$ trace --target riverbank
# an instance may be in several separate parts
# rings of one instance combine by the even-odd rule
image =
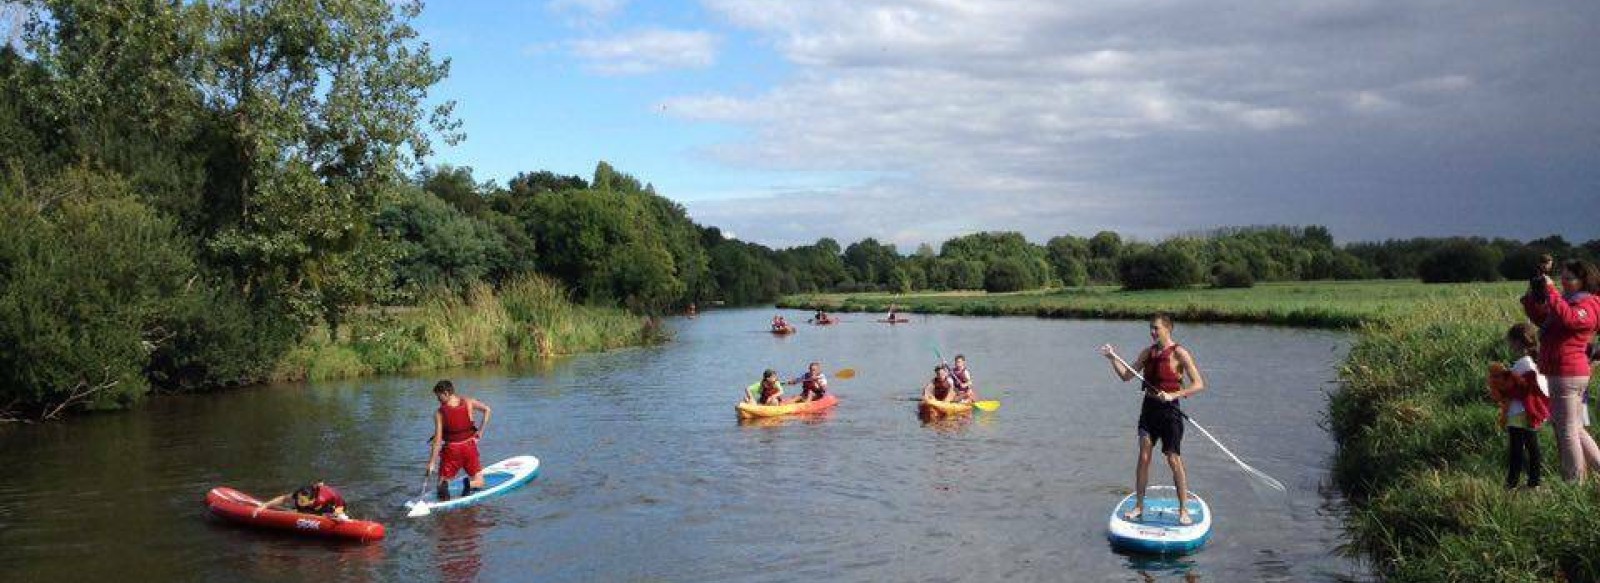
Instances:
[[[1023,315],[1050,318],[1139,319],[1162,310],[1185,322],[1253,323],[1329,329],[1354,329],[1366,322],[1388,319],[1407,311],[1410,307],[1431,302],[1451,302],[1480,294],[1515,295],[1518,284],[1423,284],[1413,281],[1338,281],[1266,283],[1243,289],[1193,289],[1128,292],[1109,286],[997,294],[978,292],[937,292],[906,294],[815,294],[784,297],[778,307],[851,312],[884,312],[892,302],[905,312],[965,315]]]
[[[1110,288],[1004,294],[962,292],[923,294],[827,294],[786,298],[779,306],[838,311],[883,311],[891,301],[907,312],[1090,318],[1142,318],[1157,310],[1172,312],[1182,322],[1236,322],[1357,330],[1357,340],[1340,369],[1341,388],[1329,397],[1328,423],[1338,446],[1332,476],[1353,505],[1348,521],[1348,549],[1369,558],[1378,572],[1395,581],[1600,581],[1600,479],[1587,486],[1569,486],[1560,480],[1552,433],[1543,431],[1545,486],[1540,492],[1504,491],[1505,437],[1496,425],[1497,408],[1487,398],[1483,380],[1489,362],[1510,360],[1500,339],[1508,325],[1524,320],[1517,302],[1519,283],[1436,285],[1397,281],[1272,283],[1245,289],[1203,289],[1127,293]]]
[[[506,285],[497,293],[485,284],[474,285],[466,294],[444,293],[429,297],[414,308],[354,314],[334,341],[323,329],[313,330],[279,361],[271,376],[273,381],[324,380],[479,365],[500,364],[649,344],[665,340],[665,331],[648,319],[617,308],[587,306],[572,302],[562,284],[540,276],[529,276]]]

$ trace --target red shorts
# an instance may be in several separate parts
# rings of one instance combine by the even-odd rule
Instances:
[[[459,442],[447,443],[441,448],[440,479],[451,479],[460,471],[464,470],[471,477],[482,471],[476,438]]]

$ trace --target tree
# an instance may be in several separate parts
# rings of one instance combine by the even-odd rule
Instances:
[[[1497,267],[1500,260],[1491,248],[1478,242],[1467,240],[1456,240],[1442,246],[1429,254],[1418,264],[1417,271],[1422,280],[1427,283],[1471,282],[1476,281],[1496,281],[1499,277]]]
[[[1028,279],[1027,269],[1019,260],[1011,258],[1001,258],[989,264],[984,275],[984,289],[990,293],[1011,292],[1027,289],[1025,285]]]
[[[1015,232],[980,232],[950,239],[942,245],[940,256],[945,258],[980,262],[985,265],[985,273],[988,265],[1003,259],[1015,260],[1015,267],[1019,269],[1020,284],[1025,288],[1037,288],[1053,278],[1045,249],[1027,241],[1022,234]]]
[[[1174,289],[1188,286],[1200,281],[1200,268],[1196,258],[1179,245],[1170,241],[1152,248],[1129,252],[1118,262],[1124,288],[1130,290],[1159,289]]]
[[[1092,258],[1107,259],[1117,259],[1122,247],[1122,239],[1116,232],[1102,231],[1092,237],[1087,244]]]

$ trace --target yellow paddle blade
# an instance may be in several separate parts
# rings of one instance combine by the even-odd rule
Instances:
[[[834,377],[840,379],[849,379],[856,376],[856,371],[852,368],[844,368],[835,373]]]
[[[992,411],[997,410],[1000,406],[1000,402],[997,400],[984,400],[980,401],[973,402],[974,407],[982,411]]]

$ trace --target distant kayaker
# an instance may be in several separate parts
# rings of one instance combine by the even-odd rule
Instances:
[[[1157,313],[1150,320],[1149,331],[1153,344],[1142,351],[1132,365],[1142,370],[1146,385],[1137,426],[1139,452],[1136,469],[1136,506],[1124,516],[1129,520],[1141,518],[1144,508],[1144,496],[1148,484],[1149,466],[1155,444],[1159,442],[1173,474],[1177,493],[1180,525],[1193,524],[1186,505],[1188,497],[1186,474],[1181,454],[1185,418],[1179,406],[1179,400],[1201,392],[1205,387],[1204,379],[1190,352],[1171,338],[1173,321],[1166,313]],[[1114,346],[1106,344],[1099,350],[1111,362],[1115,374],[1125,382],[1134,378],[1136,374],[1117,358]],[[1183,386],[1186,378],[1189,386]]]
[[[808,367],[808,371],[801,376],[785,384],[800,384],[803,390],[794,402],[807,402],[821,399],[827,392],[827,380],[822,371],[822,365],[818,362],[811,362]]]
[[[954,365],[950,372],[951,378],[955,385],[955,401],[965,403],[972,403],[978,400],[974,387],[972,374],[967,367],[967,361],[964,355],[957,355],[954,360]]]
[[[1551,419],[1554,426],[1563,479],[1582,483],[1589,472],[1600,472],[1600,447],[1585,428],[1587,414],[1586,393],[1591,373],[1588,346],[1600,325],[1600,271],[1587,261],[1575,260],[1565,262],[1560,273],[1560,287],[1548,277],[1536,277],[1521,302],[1530,321],[1539,327],[1538,369],[1548,378],[1552,398]]]
[[[444,501],[450,498],[448,483],[459,472],[465,471],[467,477],[463,479],[462,496],[467,495],[474,488],[481,489],[484,485],[478,447],[478,442],[482,437],[490,418],[491,408],[481,401],[457,395],[452,382],[448,380],[440,380],[432,389],[440,405],[434,416],[435,429],[427,471],[430,476],[437,466],[439,473],[439,480],[437,488],[438,499]],[[475,425],[471,414],[475,411],[482,411],[482,420]]]
[[[928,400],[947,402],[955,400],[956,385],[947,365],[941,363],[934,368],[934,377],[923,388],[923,399]]]
[[[779,331],[788,329],[789,325],[783,315],[777,315],[772,318],[771,328],[775,331]]]
[[[898,313],[896,304],[891,303],[888,309],[886,321],[893,322],[898,319]]]
[[[830,322],[831,318],[824,312],[819,310],[814,314],[813,321],[818,324],[826,324]]]
[[[697,308],[695,303],[690,302],[687,307],[686,314],[688,318],[692,319],[697,317]]]
[[[281,495],[258,504],[261,509],[281,505],[292,500],[292,505],[286,507],[300,513],[324,516],[343,521],[351,520],[346,513],[346,502],[335,488],[319,481],[302,487],[292,493]]]
[[[762,378],[759,382],[751,385],[746,390],[745,401],[761,405],[776,405],[781,404],[782,384],[778,377],[778,373],[772,369],[766,369],[763,373]]]

